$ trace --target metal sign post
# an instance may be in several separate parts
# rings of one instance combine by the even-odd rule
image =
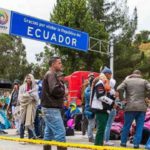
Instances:
[[[101,54],[106,55],[109,57],[110,64],[110,68],[112,71],[112,78],[114,75],[114,47],[112,38],[108,43],[108,41],[104,41],[93,37],[90,37],[89,40],[89,51],[91,51],[96,52]]]

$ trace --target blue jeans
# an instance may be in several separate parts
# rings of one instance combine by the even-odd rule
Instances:
[[[87,130],[88,138],[94,139],[93,132],[93,130],[95,126],[95,118],[91,119],[88,119],[88,129]]]
[[[112,124],[116,115],[116,109],[112,109],[110,113],[108,118],[107,123],[105,130],[104,137],[104,141],[107,141],[105,142],[109,141],[110,137],[110,132]]]
[[[42,108],[42,111],[44,115],[45,127],[44,136],[44,140],[53,140],[63,142],[67,141],[66,140],[65,136],[66,134],[66,133],[63,121],[61,115],[60,109],[54,108]]]
[[[126,144],[127,142],[128,137],[130,128],[131,126],[133,121],[135,120],[136,122],[136,130],[133,141],[134,146],[139,146],[141,141],[143,128],[145,116],[145,112],[133,111],[131,112],[125,112],[124,117],[124,124],[121,135],[121,144]]]

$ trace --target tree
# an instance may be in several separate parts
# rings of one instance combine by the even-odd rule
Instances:
[[[125,24],[129,21],[128,18],[128,9],[126,0],[112,0],[114,1],[106,0],[88,0],[88,6],[91,12],[95,19],[99,22],[103,22],[105,25],[106,31],[110,33],[112,33],[119,29],[122,29],[123,24]]]
[[[124,79],[126,75],[130,74],[133,69],[137,67],[141,66],[142,59],[142,55],[139,51],[137,46],[133,45],[133,39],[137,25],[137,9],[135,8],[132,16],[130,18],[128,10],[127,0],[114,0],[110,2],[110,0],[71,0],[73,1],[67,0],[57,0],[57,3],[52,14],[50,14],[51,18],[50,21],[63,25],[83,31],[88,32],[91,37],[97,38],[101,40],[108,41],[109,37],[113,37],[113,34],[117,32],[114,38],[115,45],[114,46],[115,54],[114,52],[115,63],[114,61],[115,74],[115,78],[120,80]],[[49,56],[57,54],[61,56],[64,61],[66,75],[76,70],[90,70],[99,71],[99,67],[106,65],[108,66],[109,60],[107,56],[101,55],[97,53],[91,52],[86,53],[78,51],[75,51],[57,46],[53,46],[53,50],[48,44],[44,52],[46,53],[41,56],[46,58],[45,55],[46,54],[49,53]],[[103,51],[107,51],[103,49]]]
[[[50,15],[51,17],[50,21],[79,30],[81,31],[88,32],[90,36],[100,39],[107,40],[108,36],[107,32],[105,30],[104,24],[99,22],[95,19],[94,19],[87,6],[87,1],[85,0],[71,0],[73,1],[67,0],[59,0],[54,8],[54,12]],[[68,48],[64,48],[59,46],[54,46],[53,44],[54,49],[53,50],[50,48],[49,50],[51,54],[55,48],[55,52],[62,57],[64,62],[64,66],[66,74],[68,74],[74,71],[79,70],[92,70],[99,71],[99,67],[104,64],[103,63],[101,55],[96,53],[90,52],[85,53],[85,52],[78,51],[72,50]],[[46,52],[47,54],[47,48],[46,50],[45,54]]]
[[[51,47],[50,44],[47,44],[44,48],[44,52],[42,52],[38,54],[36,54],[36,59],[39,63],[40,61],[40,64],[34,65],[33,68],[35,76],[37,76],[36,72],[38,72],[39,76],[38,74],[39,77],[36,78],[42,78],[40,77],[44,76],[45,72],[47,71],[49,67],[48,63],[51,56],[53,56],[57,54],[54,48]],[[39,69],[40,67],[40,71]]]
[[[115,57],[117,53],[117,58],[120,58],[122,61],[121,57],[124,55],[124,57],[128,58],[128,53],[129,54],[131,54],[129,56],[134,55],[135,51],[138,53],[138,50],[136,51],[132,44],[133,37],[137,26],[137,12],[136,7],[133,14],[131,18],[129,17],[128,12],[127,1],[125,0],[120,0],[109,2],[111,1],[105,0],[84,0],[78,1],[80,0],[74,0],[71,2],[67,0],[59,0],[54,10],[53,14],[51,14],[51,21],[64,25],[76,28],[86,32],[90,33],[90,36],[103,40],[103,39],[108,40],[108,34],[111,38],[113,32],[120,30],[119,34],[117,35],[116,39],[118,43],[120,43],[115,46]],[[80,52],[76,52],[75,55],[73,51],[69,51],[65,49],[59,48],[59,53],[64,56],[65,55],[67,59],[66,60],[68,66],[74,66],[75,68],[76,69],[83,64],[89,66],[94,65],[93,70],[98,71],[100,66],[106,64],[107,66],[109,62],[107,57],[98,55],[92,52],[87,53],[86,55]],[[122,64],[120,72],[125,66],[126,68],[125,63],[120,63]],[[122,62],[117,59],[115,59],[115,64],[118,64],[118,62]],[[86,70],[89,70],[91,68],[85,67]],[[101,31],[99,26],[102,26]],[[128,68],[128,73],[130,70],[130,68]],[[101,35],[105,35],[106,36],[101,36]],[[132,64],[132,60],[131,58],[131,62]],[[121,77],[124,78],[124,76]],[[93,28],[94,25],[94,30]]]
[[[150,42],[150,31],[144,30],[142,31],[139,32],[141,33],[136,34],[134,43],[138,45],[138,46],[142,43],[146,43]]]
[[[7,34],[0,34],[0,78],[12,80],[12,81],[17,78],[18,79],[22,80],[27,73],[30,73],[31,69],[30,71],[31,68],[28,63],[26,59],[26,56],[25,47],[22,42],[22,39],[20,37],[5,35]]]
[[[149,37],[150,35],[150,31],[144,30],[143,31],[139,31],[141,32],[135,35],[134,45],[140,49],[141,53],[141,61],[139,67],[142,71],[143,74],[145,78],[149,79],[150,77],[150,60],[149,62],[150,56],[150,41]]]
[[[115,42],[115,50],[114,54],[115,58],[114,64],[115,70],[115,76],[118,82],[122,81],[127,75],[131,74],[134,69],[139,69],[142,59],[141,54],[137,46],[133,44],[133,40],[137,26],[137,9],[135,8],[132,16],[130,17],[132,18],[127,18],[128,22],[123,26],[121,34],[116,37]]]

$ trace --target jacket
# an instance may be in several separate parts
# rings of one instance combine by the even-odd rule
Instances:
[[[63,106],[63,102],[65,93],[65,89],[64,87],[58,79],[57,76],[57,74],[51,70],[49,70],[45,75],[43,80],[42,87],[42,91],[41,106],[47,108],[62,108]]]
[[[114,104],[114,98],[113,100],[111,96],[110,98],[110,92],[111,88],[109,84],[108,79],[107,80],[104,74],[101,74],[99,79],[96,83],[92,85],[91,97],[90,98],[90,103],[92,111],[97,112],[103,112],[110,113],[110,111],[112,108]]]
[[[118,90],[121,99],[123,99],[124,92],[125,94],[125,99],[127,102],[125,107],[125,111],[139,111],[146,112],[147,108],[147,106],[145,102],[146,92],[149,91],[150,91],[150,84],[147,80],[143,79],[142,78],[140,75],[133,74],[131,75],[126,79],[117,87],[117,92]]]
[[[87,86],[84,93],[85,104],[85,108],[84,112],[85,116],[89,119],[93,119],[94,117],[94,113],[91,111],[90,106],[90,97],[91,89],[89,85],[88,84],[88,88]]]

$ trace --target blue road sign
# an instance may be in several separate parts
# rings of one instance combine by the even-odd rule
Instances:
[[[29,16],[12,11],[11,12],[11,19],[10,30],[9,34],[16,35],[23,37],[41,41],[45,42],[49,42],[52,44],[58,45],[75,49],[83,51],[88,51],[88,45],[89,37],[88,33],[79,31],[80,30],[75,30],[64,26],[53,23],[39,19]]]

